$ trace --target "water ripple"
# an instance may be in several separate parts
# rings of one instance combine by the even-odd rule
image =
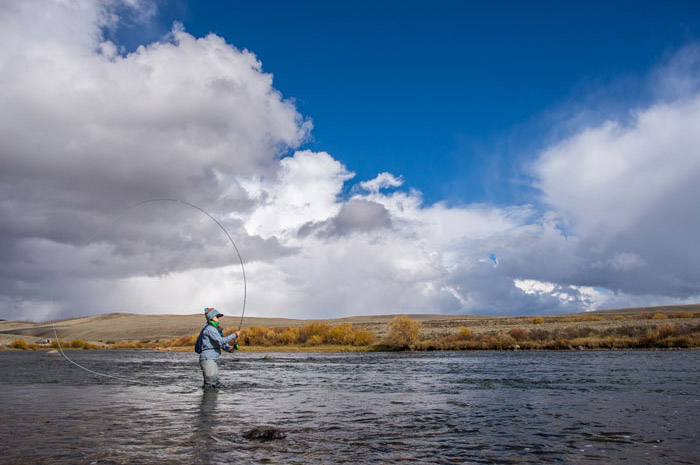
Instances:
[[[93,377],[60,359],[37,352],[0,352],[1,392],[0,463],[230,463],[237,460],[247,463],[571,463],[697,463],[700,429],[699,375],[700,352],[600,352],[360,354],[275,354],[274,358],[259,354],[239,353],[221,360],[220,371],[225,387],[218,392],[203,393],[199,386],[201,375],[194,354],[129,351],[84,351],[71,354],[78,362],[90,368],[144,381],[147,385],[128,385],[118,380]],[[276,426],[286,432],[286,439],[266,442],[244,440],[243,432],[260,425]]]

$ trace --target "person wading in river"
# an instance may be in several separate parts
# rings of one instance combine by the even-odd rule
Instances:
[[[230,352],[232,350],[228,343],[238,338],[241,331],[236,331],[228,336],[224,337],[223,332],[219,325],[219,321],[224,315],[214,308],[205,308],[204,313],[207,320],[207,324],[202,329],[195,345],[195,351],[200,354],[199,363],[202,370],[204,381],[203,389],[214,389],[219,387],[220,383],[218,377],[218,366],[216,361],[219,357],[222,349]]]

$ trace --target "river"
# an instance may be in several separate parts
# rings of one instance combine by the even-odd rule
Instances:
[[[509,464],[568,463],[692,464],[700,461],[700,351],[639,351],[403,353],[223,354],[219,370],[224,387],[217,392],[203,392],[196,353],[116,351],[69,351],[68,356],[90,369],[137,380],[144,384],[96,376],[78,368],[61,357],[39,352],[0,352],[0,463],[160,463],[181,464],[284,463],[484,463]],[[287,438],[265,442],[243,439],[244,432],[261,425],[278,427]]]

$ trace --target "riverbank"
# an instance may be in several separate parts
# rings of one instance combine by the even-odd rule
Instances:
[[[240,344],[241,350],[248,352],[362,352],[408,350],[430,351],[441,350],[544,350],[700,348],[700,305],[681,306],[609,310],[575,314],[538,316],[492,317],[473,315],[412,315],[400,318],[395,315],[365,316],[324,320],[303,320],[260,318],[245,318]],[[62,348],[81,350],[88,349],[145,349],[161,351],[191,351],[203,320],[201,316],[110,314],[55,322],[55,333],[59,335]],[[0,323],[0,349],[26,349],[57,348],[53,325],[12,321]],[[36,344],[39,337],[52,339],[49,345]],[[396,320],[401,318],[405,327],[395,328]],[[224,332],[231,334],[233,327]]]

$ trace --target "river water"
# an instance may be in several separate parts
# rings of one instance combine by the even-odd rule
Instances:
[[[203,392],[196,354],[137,351],[72,351],[67,354],[85,367],[144,382],[140,384],[97,376],[81,370],[64,359],[41,352],[0,352],[0,463],[168,463],[172,464],[295,463],[488,463],[509,464],[570,463],[690,464],[700,462],[700,351],[516,352],[471,353],[224,354],[219,364],[224,387],[217,392]],[[264,442],[242,438],[246,430],[263,425],[278,427],[287,438]]]

